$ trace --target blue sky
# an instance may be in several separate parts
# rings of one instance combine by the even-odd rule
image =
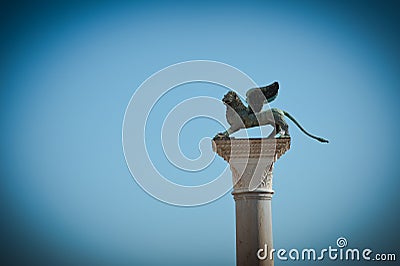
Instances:
[[[291,122],[292,149],[276,163],[274,174],[273,225],[275,246],[285,248],[323,248],[334,244],[338,236],[346,236],[351,247],[369,248],[383,252],[396,252],[398,237],[399,167],[397,156],[399,77],[399,41],[395,4],[371,2],[321,3],[311,1],[275,3],[257,1],[237,2],[100,2],[70,2],[5,5],[1,22],[0,70],[1,94],[1,167],[0,210],[3,259],[15,264],[122,265],[235,265],[234,201],[229,193],[212,203],[197,207],[177,207],[160,202],[147,194],[136,184],[126,165],[121,142],[122,126],[125,110],[133,93],[148,77],[163,68],[179,62],[199,59],[221,61],[242,70],[258,84],[265,85],[278,80],[281,86],[279,97],[270,105],[289,111],[311,132],[329,139],[331,143],[323,145],[305,136]],[[226,164],[218,157],[204,174],[181,171],[168,164],[160,149],[160,133],[155,130],[148,137],[151,143],[149,152],[163,173],[176,182],[200,183],[212,179]],[[198,96],[207,96],[221,99],[227,90],[214,85],[194,83],[175,88],[154,110],[151,128],[160,128],[163,118],[176,101]],[[199,155],[198,141],[221,130],[221,125],[209,119],[195,119],[182,129],[180,144],[184,153],[192,159]],[[275,262],[279,265],[297,262]]]

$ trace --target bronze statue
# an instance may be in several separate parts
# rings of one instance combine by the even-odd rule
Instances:
[[[285,122],[284,116],[288,117],[291,120],[308,136],[322,142],[328,143],[328,140],[313,135],[309,133],[287,112],[276,108],[272,108],[261,112],[263,105],[267,102],[272,102],[277,96],[279,88],[278,82],[275,82],[270,85],[264,87],[251,89],[246,92],[246,102],[250,105],[246,107],[235,92],[229,91],[222,100],[227,107],[226,116],[227,121],[230,125],[230,128],[225,132],[217,134],[213,139],[226,139],[233,133],[243,128],[247,128],[266,125],[272,125],[274,128],[273,132],[267,138],[289,138],[288,124]]]

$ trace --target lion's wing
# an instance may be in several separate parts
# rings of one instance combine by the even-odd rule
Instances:
[[[275,82],[271,84],[264,87],[257,88],[253,88],[247,91],[246,96],[246,100],[247,102],[250,106],[254,113],[256,113],[260,112],[265,102],[271,102],[277,97],[279,88],[279,82]]]

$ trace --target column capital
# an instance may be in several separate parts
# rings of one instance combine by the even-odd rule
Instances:
[[[274,164],[284,153],[290,149],[290,138],[275,139],[267,138],[257,138],[241,139],[232,138],[228,139],[213,140],[213,150],[220,156],[229,163],[232,173],[233,185],[234,189],[233,194],[254,192],[257,193],[264,193],[273,194],[274,192],[272,188],[272,173]]]

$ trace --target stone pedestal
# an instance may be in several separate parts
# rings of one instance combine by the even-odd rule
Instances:
[[[290,138],[280,139],[268,139],[264,138],[248,139],[238,139],[232,138],[225,140],[215,140],[213,143],[213,148],[215,152],[229,163],[232,172],[233,186],[234,189],[232,193],[234,197],[236,208],[236,259],[238,266],[242,266],[265,265],[271,266],[275,263],[270,257],[270,252],[273,247],[272,232],[271,200],[274,192],[272,188],[272,175],[274,164],[284,153],[290,149]]]

